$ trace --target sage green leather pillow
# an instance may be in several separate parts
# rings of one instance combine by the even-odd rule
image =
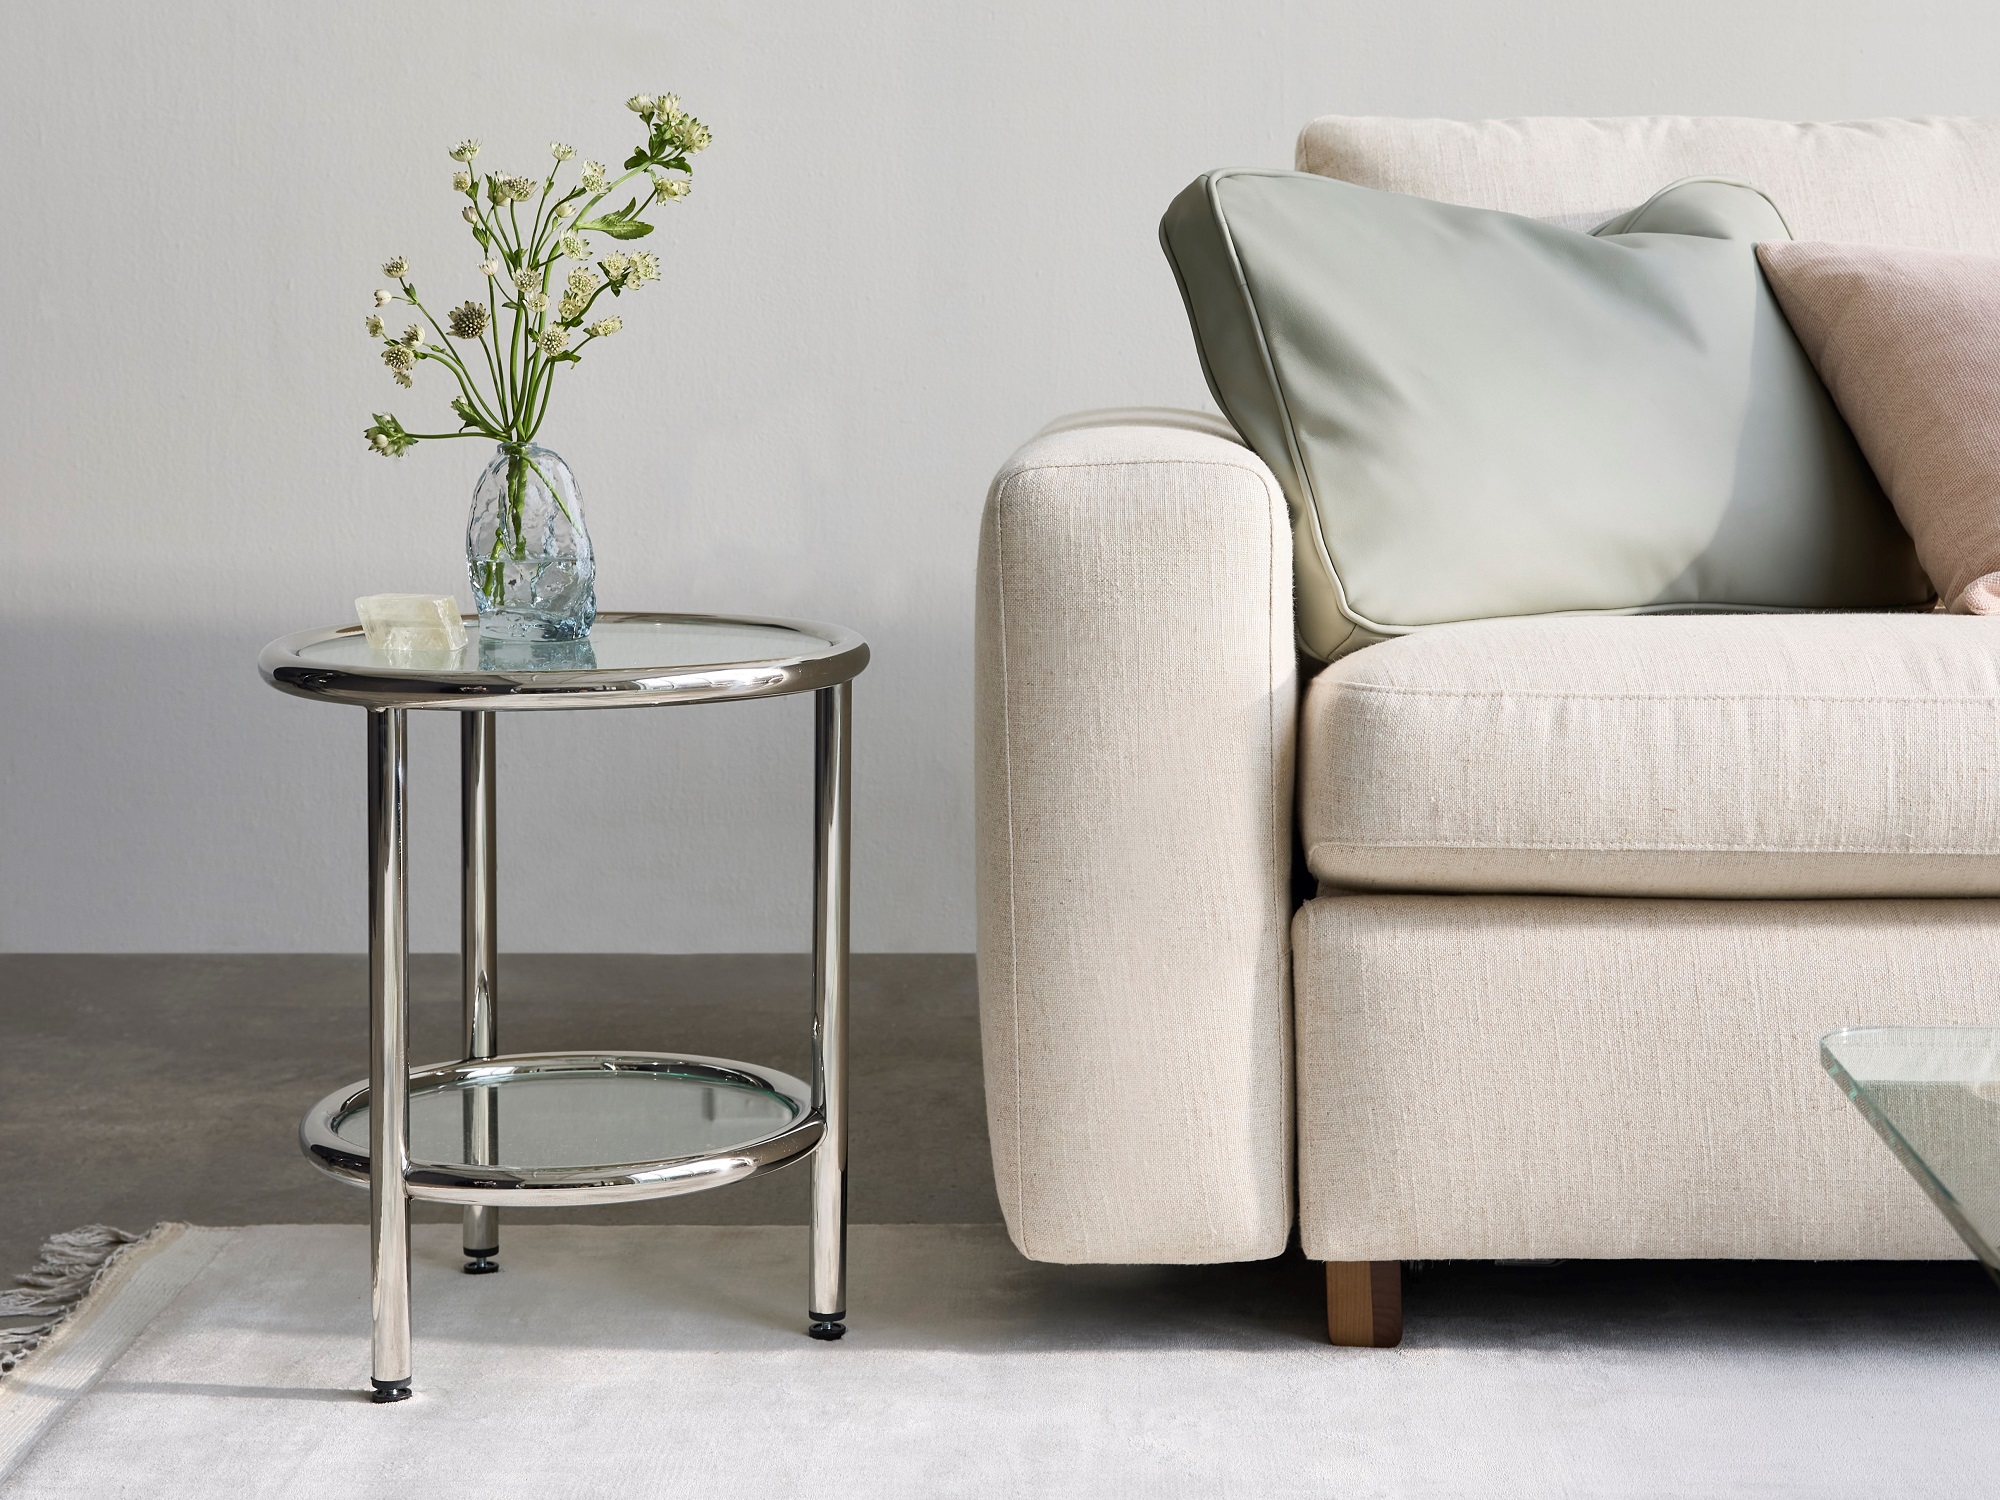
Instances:
[[[1765,285],[1754,242],[1791,237],[1780,214],[1754,187],[1713,178],[1676,184],[1589,235],[1525,218],[1377,191],[1306,173],[1244,170],[1206,174],[1176,197],[1161,223],[1161,241],[1181,285],[1211,391],[1245,440],[1273,468],[1290,500],[1294,528],[1300,645],[1320,659],[1426,625],[1502,616],[1585,611],[1900,607],[1925,603],[1930,589],[1893,511]]]

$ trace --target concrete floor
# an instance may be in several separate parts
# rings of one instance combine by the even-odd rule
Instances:
[[[150,956],[0,955],[0,1286],[29,1265],[48,1234],[95,1220],[137,1230],[166,1218],[211,1225],[364,1221],[366,1195],[313,1171],[295,1143],[299,1116],[329,1090],[366,1075],[367,979],[361,957],[302,955]],[[968,955],[857,955],[852,969],[850,1209],[856,1223],[982,1223],[1000,1219],[987,1152],[972,958]],[[500,985],[501,1050],[676,1050],[764,1063],[804,1077],[809,1069],[809,964],[803,956],[503,955]],[[541,1222],[804,1223],[806,1172],[794,1170],[680,1199],[615,1208],[538,1211]],[[411,1060],[426,1063],[461,1055],[457,956],[413,957]],[[451,1210],[418,1204],[418,1219],[449,1219]]]
[[[95,1220],[139,1230],[165,1218],[214,1225],[364,1221],[365,1194],[320,1176],[297,1151],[298,1117],[330,1089],[365,1075],[366,985],[362,959],[343,956],[56,956],[0,955],[0,1286],[29,1265],[48,1234]],[[1526,1337],[1551,1318],[1623,1331],[1707,1326],[1757,1344],[1823,1318],[1831,1307],[1856,1331],[1955,1327],[1971,1337],[2000,1338],[2000,1297],[1975,1261],[1922,1263],[1573,1262],[1545,1267],[1456,1261],[1413,1266],[1404,1286],[1409,1321],[1439,1320],[1459,1338]],[[1000,1219],[987,1151],[973,965],[969,955],[859,955],[853,965],[851,1208],[855,1223],[990,1223]],[[631,1048],[735,1057],[804,1074],[808,1057],[808,963],[802,956],[503,956],[500,1033],[503,1051]],[[797,1169],[689,1197],[622,1208],[538,1211],[538,1222],[805,1223],[807,1174]],[[1293,1298],[1307,1325],[1320,1318],[1320,1273],[1294,1250],[1279,1262],[1159,1271],[1176,1298]],[[412,1060],[426,1063],[459,1055],[457,957],[436,955],[413,959]],[[417,1204],[419,1220],[451,1220],[451,1211]]]

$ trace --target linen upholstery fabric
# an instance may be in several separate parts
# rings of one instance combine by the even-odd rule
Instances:
[[[1297,951],[1265,940],[1277,861],[1243,877],[1247,789],[1266,733],[1261,720],[1231,728],[1206,693],[1213,639],[1238,640],[1230,621],[1282,609],[1286,556],[1274,482],[1264,481],[1272,575],[1241,565],[1257,543],[1255,487],[1239,493],[1235,466],[1262,467],[1234,445],[1190,450],[1191,435],[1092,413],[1060,441],[1108,444],[1020,475],[985,521],[976,684],[981,990],[996,1168],[1014,1242],[1034,1258],[1201,1259],[1282,1242],[1292,1036],[1268,976],[1296,958],[1299,1055],[1314,1077],[1303,1111],[1306,1246],[1314,1256],[1657,1254],[1963,1255],[1962,1248],[1816,1065],[1814,1038],[1840,1022],[1992,1020],[2000,914],[1989,901],[1763,902],[1363,893],[1314,900],[1296,925]],[[1595,225],[1678,177],[1708,172],[1754,180],[1780,199],[1800,236],[1997,250],[1991,122],[1892,122],[1834,128],[1700,120],[1645,123],[1623,142],[1601,122],[1545,122],[1525,148],[1516,127],[1394,121],[1352,137],[1349,165],[1389,176],[1371,185]],[[1033,641],[1039,689],[1002,702],[995,540],[1009,536],[1006,627]],[[1082,735],[1036,747],[1024,707],[1050,703],[1044,722],[1085,717],[1097,698],[1119,746],[1105,757]],[[1012,842],[1000,801],[1009,744],[1027,747],[1039,799]],[[1427,142],[1440,133],[1488,140],[1484,160],[1439,161]],[[1161,1079],[1191,1080],[1200,1101],[1173,1118],[1154,1095]],[[1685,130],[1737,152],[1662,154],[1647,145]],[[1235,649],[1217,654],[1230,698],[1258,678]],[[1174,510],[1195,533],[1118,531]],[[1195,900],[1216,905],[1195,942],[1177,931]],[[1953,794],[1975,815],[1995,783],[1972,778]],[[1164,586],[1149,586],[1139,552],[1161,559]],[[1200,1157],[1176,1192],[1174,1152]],[[1201,856],[1213,844],[1224,868],[1211,880]],[[1708,1131],[1695,1117],[1712,1110],[1732,1125]],[[1318,920],[1334,904],[1346,911],[1338,931]],[[1171,595],[1191,580],[1192,615]],[[1017,740],[995,738],[1012,709]],[[1156,829],[1129,823],[1159,809]]]
[[[1295,923],[1301,1224],[1305,1254],[1324,1260],[1515,1257],[1964,1258],[1966,1248],[1820,1067],[1816,1039],[1843,1024],[1989,1024],[2000,1007],[2000,904],[1988,901],[1722,902],[1396,894],[1324,896],[1305,905]]]
[[[987,1103],[999,1196],[1012,1239],[1032,1259],[1078,1262],[1203,1262],[1273,1257],[1284,1250],[1292,1218],[1288,931],[1297,672],[1292,646],[1290,541],[1283,498],[1268,468],[1208,418],[1141,413],[1075,419],[1024,446],[1000,471],[987,497],[978,562],[975,727],[980,999]]]
[[[1754,188],[1708,180],[1679,184],[1624,219],[1624,234],[1594,238],[1517,216],[1387,194],[1300,172],[1234,171],[1207,174],[1176,198],[1160,225],[1216,399],[1283,483],[1294,514],[1300,644],[1322,659],[1382,637],[1455,620],[1557,612],[1691,607],[1895,607],[1925,600],[1929,589],[1877,483],[1763,282],[1752,241],[1785,236],[1784,218]],[[1688,225],[1696,234],[1651,232],[1653,223]],[[1699,204],[1676,214],[1676,196]]]
[[[1516,118],[1474,121],[1328,116],[1310,122],[1297,138],[1297,168],[1382,190],[1591,227],[1641,201],[1663,184],[1691,176],[1719,175],[1754,183],[1783,208],[1793,237],[2000,253],[2000,117],[1897,119],[1802,123],[1731,117]]]
[[[1760,245],[1758,254],[1785,314],[1847,419],[1912,537],[1921,562],[1950,609],[1971,613],[2000,613],[2000,338],[2000,257],[1902,247],[1810,243]]]
[[[1934,614],[1519,619],[1453,626],[1387,643],[1336,662],[1312,680],[1301,712],[1300,817],[1309,870],[1329,885],[1374,889],[1725,897],[2000,896],[2000,636],[1991,622]]]

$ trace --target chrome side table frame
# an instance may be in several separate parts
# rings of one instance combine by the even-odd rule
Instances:
[[[406,767],[407,735],[406,711],[399,709],[368,710],[370,1056],[370,1173],[372,1384],[377,1402],[399,1401],[410,1396],[411,1354],[409,1271],[409,1204],[404,1185],[408,1164]]]
[[[363,706],[367,721],[370,1062],[367,1084],[336,1090],[307,1114],[300,1141],[313,1164],[342,1180],[367,1184],[370,1196],[373,1397],[380,1403],[411,1395],[410,1202],[416,1197],[462,1205],[465,1271],[478,1275],[499,1270],[499,1204],[618,1203],[698,1191],[811,1158],[810,1336],[835,1340],[845,1333],[847,1090],[852,680],[868,662],[868,646],[850,630],[791,621],[607,613],[601,624],[631,627],[680,624],[798,634],[796,653],[746,661],[558,671],[488,671],[454,664],[419,668],[355,661],[358,627],[302,633],[271,643],[259,661],[267,682],[295,696]],[[811,1082],[728,1060],[649,1054],[498,1054],[496,710],[637,707],[804,693],[814,693],[815,827]],[[664,1072],[702,1077],[703,1073],[792,1102],[793,1122],[773,1134],[725,1150],[663,1160],[524,1170],[506,1167],[499,1100],[508,1080],[555,1072]],[[407,715],[409,708],[448,709],[461,715],[461,918],[464,1061],[412,1071],[408,1060]],[[462,1164],[412,1161],[410,1145],[411,1085],[454,1088],[463,1103]],[[364,1106],[369,1112],[366,1162],[337,1132],[340,1120]]]
[[[488,1060],[496,1055],[497,897],[495,714],[483,709],[461,714],[461,932],[464,1057],[469,1060]],[[472,1090],[464,1096],[466,1161],[490,1164],[497,1162],[499,1106],[498,1090]],[[462,1245],[467,1275],[495,1272],[499,1247],[497,1209],[476,1205],[464,1209]]]

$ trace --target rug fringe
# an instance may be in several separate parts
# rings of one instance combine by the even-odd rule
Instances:
[[[73,1314],[128,1250],[152,1239],[168,1226],[159,1225],[141,1235],[106,1225],[93,1224],[56,1234],[43,1245],[37,1264],[30,1271],[15,1278],[16,1290],[0,1292],[0,1321],[35,1319],[25,1325],[0,1328],[0,1378],[5,1376]]]

